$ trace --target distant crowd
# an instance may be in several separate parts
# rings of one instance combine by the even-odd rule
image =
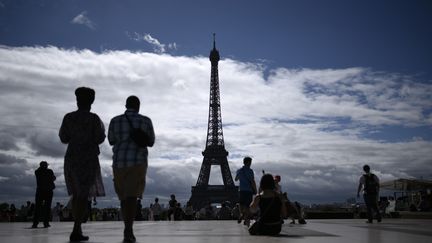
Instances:
[[[158,198],[147,207],[143,207],[140,200],[138,200],[135,221],[157,221],[166,220],[170,221],[189,220],[237,220],[239,217],[239,208],[238,204],[231,207],[229,202],[216,206],[209,204],[199,210],[194,210],[192,206],[189,202],[183,206],[175,200],[175,195],[171,195],[171,199],[167,207],[161,206]],[[14,204],[0,203],[0,222],[33,222],[35,215],[35,202],[27,201],[25,205],[21,205],[18,209]],[[123,217],[119,208],[101,208],[91,207],[92,202],[90,200],[86,220],[89,221],[122,221]],[[71,204],[64,205],[59,202],[50,211],[49,221],[54,222],[73,221]]]

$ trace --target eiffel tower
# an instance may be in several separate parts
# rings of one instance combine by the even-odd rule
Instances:
[[[225,148],[223,135],[222,124],[219,86],[218,69],[218,62],[220,58],[215,42],[215,34],[213,34],[213,48],[210,53],[209,57],[211,64],[210,96],[209,105],[208,130],[205,150],[201,153],[204,157],[196,186],[192,186],[190,202],[192,204],[193,208],[198,210],[206,206],[210,203],[220,203],[228,201],[234,204],[238,202],[238,186],[235,186],[227,160],[228,152]],[[223,185],[209,185],[210,170],[212,165],[220,165],[223,182]]]

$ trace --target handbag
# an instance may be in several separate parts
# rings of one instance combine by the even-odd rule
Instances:
[[[150,139],[146,132],[145,132],[138,128],[134,128],[132,124],[132,123],[127,115],[125,115],[131,128],[130,133],[130,138],[140,147],[146,147],[150,145]]]

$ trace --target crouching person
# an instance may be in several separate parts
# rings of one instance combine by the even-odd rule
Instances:
[[[255,212],[259,209],[260,213],[258,218],[256,222],[249,228],[249,233],[252,235],[277,235],[280,233],[284,218],[286,214],[286,208],[284,207],[283,200],[280,194],[275,191],[275,182],[271,174],[265,174],[261,179],[260,183],[261,193],[255,197],[253,201],[250,206],[251,211]]]

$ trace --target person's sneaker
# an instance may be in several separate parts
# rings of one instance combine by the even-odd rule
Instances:
[[[34,224],[30,227],[33,228],[37,228],[37,226],[38,225]]]
[[[243,224],[248,227],[250,226],[250,219],[245,219]]]
[[[371,224],[374,222],[368,220],[367,222],[366,220],[366,223]]]
[[[132,234],[133,235],[124,236],[123,243],[135,243],[136,241],[136,239],[134,235]]]
[[[89,237],[87,236],[85,236],[81,234],[71,234],[70,237],[70,242],[75,242],[88,241],[89,239]]]
[[[379,223],[383,220],[380,218],[378,219],[377,220],[378,224]]]
[[[123,243],[135,243],[136,241],[137,240],[133,237],[134,238],[130,237],[126,237],[123,239]]]
[[[124,237],[123,242],[126,243],[132,243],[136,242],[136,239],[133,233],[133,231],[130,231],[125,229],[123,233]]]
[[[44,224],[44,228],[47,228],[52,226],[49,224]]]

